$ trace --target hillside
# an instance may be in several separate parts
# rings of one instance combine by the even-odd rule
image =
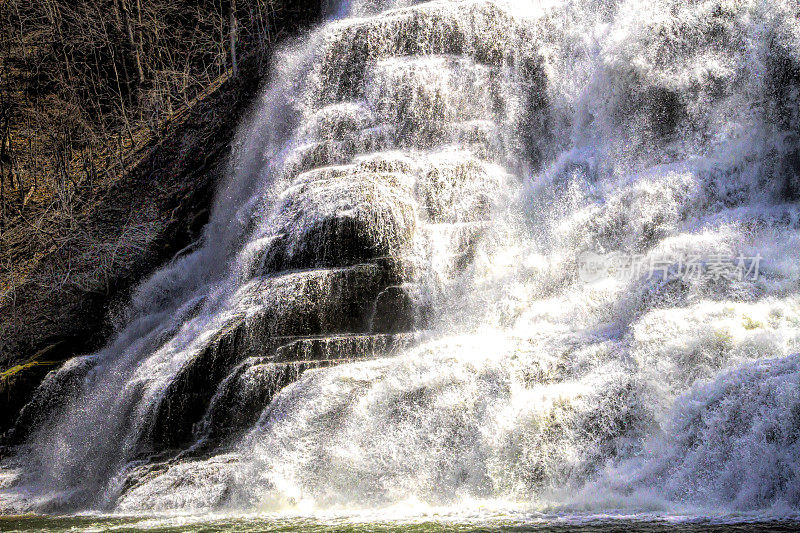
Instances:
[[[274,46],[318,18],[321,3],[278,0],[235,1],[217,13],[212,2],[154,2],[132,5],[126,0],[72,3],[56,1],[32,5],[16,0],[0,3],[1,39],[0,57],[0,287],[0,434],[7,428],[45,374],[72,356],[99,348],[113,330],[113,314],[136,283],[196,240],[207,219],[215,185],[223,174],[236,125],[250,105],[262,80],[268,75],[268,58]],[[204,25],[217,15],[217,34],[199,38]],[[182,62],[183,83],[164,84]],[[141,75],[119,74],[134,67]]]

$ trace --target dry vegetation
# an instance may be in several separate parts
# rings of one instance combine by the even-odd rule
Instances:
[[[86,216],[97,197],[133,165],[138,151],[158,136],[165,123],[220,78],[236,72],[240,49],[252,53],[267,50],[275,35],[270,21],[279,5],[273,0],[190,1],[182,0],[7,0],[0,2],[0,150],[0,238],[2,269],[0,289],[4,298],[12,297],[15,286],[25,281],[40,258],[65,247],[70,241],[81,240],[90,257],[78,259],[92,261],[92,250],[112,246],[123,256],[127,248],[135,250],[146,237],[147,228],[128,227],[122,243],[93,242],[90,229],[86,228]],[[63,280],[88,289],[104,278],[113,265],[98,263],[96,272],[88,278]]]
[[[0,368],[27,361],[33,351],[59,340],[59,329],[42,326],[42,339],[31,339],[31,323],[65,319],[57,316],[71,297],[107,298],[122,271],[149,268],[175,251],[164,239],[171,218],[185,215],[178,209],[195,185],[186,176],[207,171],[206,161],[222,159],[225,147],[213,143],[221,128],[231,129],[230,118],[245,105],[228,98],[248,99],[265,70],[270,49],[277,40],[313,19],[319,13],[320,1],[257,0],[0,0]],[[77,320],[74,305],[64,313]],[[153,257],[154,244],[161,247]]]

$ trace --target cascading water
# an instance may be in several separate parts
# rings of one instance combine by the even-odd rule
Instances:
[[[259,107],[241,133],[229,175],[201,244],[140,287],[115,342],[49,376],[17,425],[29,433],[0,480],[4,511],[102,508],[124,511],[383,507],[409,501],[442,506],[478,501],[598,510],[616,508],[796,511],[800,505],[800,354],[800,193],[800,8],[795,0],[607,0],[382,2],[363,0],[331,10],[334,19],[277,58],[278,67]],[[585,257],[607,262],[612,252],[635,263],[681,270],[694,257],[705,275],[585,276]],[[716,258],[760,258],[758,276],[728,277],[710,269]]]

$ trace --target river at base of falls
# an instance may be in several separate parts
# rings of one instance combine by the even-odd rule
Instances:
[[[559,532],[582,533],[639,532],[643,533],[680,532],[684,533],[725,531],[750,532],[791,532],[800,529],[800,516],[792,518],[774,518],[763,515],[708,516],[633,514],[556,514],[544,512],[502,512],[488,511],[469,514],[444,510],[432,511],[407,516],[402,512],[372,512],[363,515],[342,514],[229,516],[225,515],[196,516],[176,515],[154,516],[82,515],[55,517],[30,516],[14,517],[0,517],[0,529],[5,532],[98,532],[102,531],[135,532],[143,531],[152,532],[327,532],[378,533],[407,532],[417,533],[480,532]]]

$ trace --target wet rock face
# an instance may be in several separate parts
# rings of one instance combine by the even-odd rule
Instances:
[[[387,333],[397,333],[414,329],[416,311],[413,297],[408,286],[390,286],[379,294],[375,303],[375,313],[372,324],[372,331]]]
[[[544,75],[525,29],[490,1],[460,4],[421,5],[369,19],[347,21],[327,31],[313,66],[304,76],[302,94],[292,101],[299,118],[294,136],[286,145],[276,175],[278,194],[259,211],[247,249],[246,282],[235,294],[232,317],[179,370],[153,408],[148,431],[140,438],[139,454],[182,448],[199,439],[206,450],[253,423],[275,394],[308,369],[394,353],[410,342],[409,332],[422,328],[429,309],[417,296],[435,268],[445,283],[469,265],[473,251],[502,191],[509,188],[509,175],[496,165],[529,142],[508,134],[513,123],[529,133],[538,107],[531,104],[544,93]]]
[[[35,399],[38,385],[56,365],[34,362],[29,364],[16,366],[7,370],[0,379],[0,400],[4,408],[0,411],[0,432],[5,429],[13,428],[16,420],[21,410]],[[15,443],[17,438],[13,438],[9,435],[4,435],[0,444]],[[26,427],[30,424],[26,421],[21,425]],[[26,431],[20,430],[16,434],[21,434]]]
[[[765,86],[766,96],[773,103],[776,122],[782,127],[788,130],[793,130],[800,133],[800,111],[798,111],[797,100],[800,93],[800,59],[790,50],[772,43],[769,57],[767,61],[767,74]]]
[[[783,178],[784,182],[782,194],[783,198],[789,201],[796,201],[800,200],[800,135],[791,136],[784,142],[790,146],[787,152],[783,156],[780,167],[780,172],[779,177]]]
[[[280,344],[272,357],[254,357],[246,359],[236,367],[220,385],[210,402],[208,409],[201,420],[193,426],[192,436],[199,444],[197,451],[206,451],[217,443],[228,442],[253,426],[278,392],[295,381],[306,371],[359,360],[395,354],[414,343],[415,334],[382,335],[378,334],[307,337],[275,339],[274,344]]]
[[[42,384],[35,389],[31,398],[20,411],[12,429],[6,437],[7,441],[12,444],[20,443],[33,431],[44,423],[77,396],[80,391],[84,381],[96,362],[93,357],[77,357],[68,361],[56,369],[51,370],[54,365],[42,365],[38,368],[47,372]]]
[[[174,317],[160,317],[157,327],[145,332],[151,345],[140,353],[129,344],[104,355],[113,363],[126,359],[119,372],[99,376],[92,387],[135,391],[114,404],[119,412],[137,413],[136,424],[89,417],[84,432],[101,434],[103,427],[122,428],[119,435],[86,437],[106,441],[109,459],[96,467],[76,459],[76,472],[58,476],[68,486],[89,470],[100,481],[131,461],[155,462],[182,452],[211,454],[254,425],[279,392],[306,372],[322,372],[324,367],[397,354],[412,343],[434,313],[431,300],[468,268],[496,207],[514,182],[501,166],[525,152],[539,108],[531,103],[545,93],[543,69],[525,27],[491,2],[434,3],[391,11],[389,15],[344,21],[321,31],[318,42],[289,63],[311,62],[290,83],[278,113],[296,117],[279,143],[262,131],[250,147],[256,161],[233,166],[258,170],[234,178],[222,194],[210,225],[229,247],[220,253],[209,236],[194,252],[170,266],[142,301],[157,300],[166,308],[195,289],[187,280],[207,267],[223,271],[201,293],[196,305],[177,301]],[[85,413],[97,404],[91,390],[83,390],[77,404]]]
[[[240,364],[222,384],[210,403],[207,414],[195,427],[195,436],[200,437],[201,449],[216,442],[223,441],[243,432],[253,425],[273,398],[282,388],[298,379],[303,372],[312,368],[320,368],[331,363],[320,361],[301,361],[294,363],[279,363],[265,362],[265,358],[250,358]]]
[[[324,349],[294,348],[306,356],[305,361],[332,360],[339,361],[361,357],[366,354],[379,355],[387,351],[391,344],[382,344],[371,337],[371,327],[376,301],[386,286],[398,281],[397,273],[390,267],[372,263],[337,269],[324,269],[300,271],[257,280],[242,290],[241,303],[249,309],[249,315],[234,318],[209,341],[208,345],[189,360],[169,385],[159,405],[155,408],[150,435],[142,442],[141,454],[189,444],[193,437],[193,427],[201,419],[220,384],[238,363],[249,357],[262,357],[268,360],[299,360],[285,354],[295,346],[302,346],[314,335],[316,344],[337,345],[338,357],[331,357],[329,351]],[[412,308],[398,305],[395,309],[384,306],[382,310],[394,317],[409,331],[414,325],[409,320]],[[335,336],[343,334],[356,335],[368,341],[346,343]]]
[[[416,222],[414,201],[410,191],[393,174],[362,171],[356,168],[354,172],[331,176],[322,176],[312,181],[302,175],[285,194],[277,222],[279,226],[276,238],[266,251],[262,272],[272,272],[293,269],[347,266],[369,261],[379,257],[400,255],[407,250],[413,236]]]
[[[455,275],[470,263],[470,256],[464,233],[472,244],[491,212],[492,200],[508,178],[505,173],[466,152],[450,151],[425,160],[389,153],[360,158],[351,164],[300,172],[283,193],[261,249],[255,251],[252,271],[256,277],[237,292],[236,307],[241,310],[175,376],[153,413],[149,432],[141,438],[140,455],[188,446],[198,438],[198,425],[211,424],[204,439],[204,447],[237,432],[224,429],[225,419],[238,426],[242,417],[251,422],[277,392],[307,369],[395,353],[403,334],[422,328],[423,304],[417,297],[422,277],[432,256],[443,255],[450,264],[449,273]],[[274,377],[265,391],[239,366],[248,358],[260,358]],[[222,382],[228,391],[240,379],[249,379],[240,391],[221,392]],[[438,242],[438,249],[430,248],[433,241]],[[235,412],[242,408],[250,415]]]

